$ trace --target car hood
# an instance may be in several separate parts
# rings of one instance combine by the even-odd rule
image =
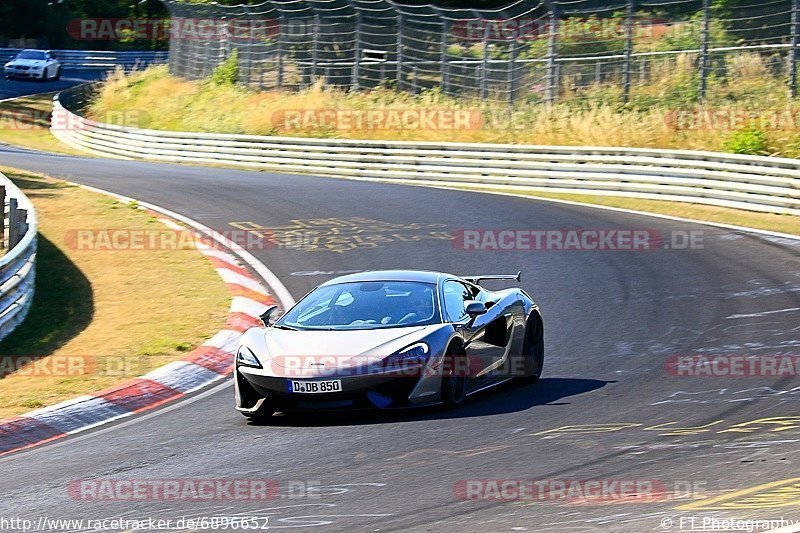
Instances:
[[[264,331],[265,353],[257,353],[263,365],[278,374],[283,374],[281,370],[303,368],[303,375],[323,375],[335,368],[340,371],[370,365],[426,337],[428,333],[442,326],[438,325],[366,330],[334,331],[295,331],[270,328]]]
[[[41,67],[45,66],[47,62],[44,60],[34,60],[20,59],[16,59],[9,62],[10,65],[15,66]]]

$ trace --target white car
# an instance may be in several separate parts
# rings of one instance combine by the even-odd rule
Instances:
[[[9,62],[4,65],[4,74],[6,79],[17,78],[33,79],[43,81],[50,79],[56,80],[60,79],[62,66],[51,54],[50,51],[27,49],[22,51]]]

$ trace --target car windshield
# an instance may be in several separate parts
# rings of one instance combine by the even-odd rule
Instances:
[[[46,56],[45,52],[29,50],[26,50],[21,52],[17,55],[15,59],[38,60],[45,60]]]
[[[415,326],[439,323],[439,315],[435,297],[436,289],[434,284],[415,282],[381,281],[365,281],[322,286],[314,290],[283,316],[276,324],[299,329],[320,329],[349,330]]]

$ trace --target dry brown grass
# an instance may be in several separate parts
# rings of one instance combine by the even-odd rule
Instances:
[[[165,226],[143,211],[63,182],[33,174],[3,169],[30,197],[38,211],[40,222],[36,294],[30,316],[15,332],[0,344],[0,356],[29,355],[40,357],[71,356],[123,357],[133,365],[136,376],[181,357],[215,333],[225,324],[230,298],[226,287],[208,261],[194,249],[173,251],[79,250],[67,244],[68,231],[78,229],[145,229],[164,230]],[[104,388],[135,375],[24,376],[12,374],[0,379],[0,419]]]
[[[142,111],[146,117],[140,126],[166,130],[363,139],[506,143],[552,145],[589,145],[724,150],[726,141],[733,132],[727,127],[676,129],[670,119],[677,110],[697,110],[695,57],[682,56],[652,61],[652,74],[645,84],[636,85],[630,106],[619,106],[619,87],[597,85],[584,90],[565,94],[561,103],[549,109],[539,104],[522,104],[510,109],[502,103],[453,98],[436,91],[426,91],[418,95],[382,88],[355,93],[315,85],[301,92],[259,91],[232,85],[214,85],[205,81],[188,81],[170,76],[164,66],[126,75],[119,71],[108,80],[92,110],[94,117],[125,116],[124,111]],[[482,117],[475,127],[456,129],[426,129],[417,127],[382,129],[311,126],[306,128],[288,127],[280,120],[283,111],[357,110],[409,110],[469,110]],[[717,79],[710,80],[711,95],[705,109],[727,109],[736,112],[754,109],[787,109],[794,112],[800,109],[787,102],[784,81],[771,76],[764,59],[754,53],[728,57],[728,69],[738,80],[732,85]],[[772,153],[791,156],[800,154],[800,136],[794,131],[768,131]]]

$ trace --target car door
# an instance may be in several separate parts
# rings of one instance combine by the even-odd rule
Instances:
[[[44,70],[45,74],[45,78],[48,79],[55,76],[55,63],[50,54],[46,52],[45,56],[46,66]]]
[[[447,320],[452,323],[465,339],[465,350],[468,356],[469,376],[481,382],[489,378],[488,373],[503,361],[508,340],[508,318],[503,312],[501,306],[493,306],[487,309],[487,312],[472,319],[466,314],[466,302],[474,299],[474,294],[470,287],[457,280],[447,280],[443,285],[443,303]]]

